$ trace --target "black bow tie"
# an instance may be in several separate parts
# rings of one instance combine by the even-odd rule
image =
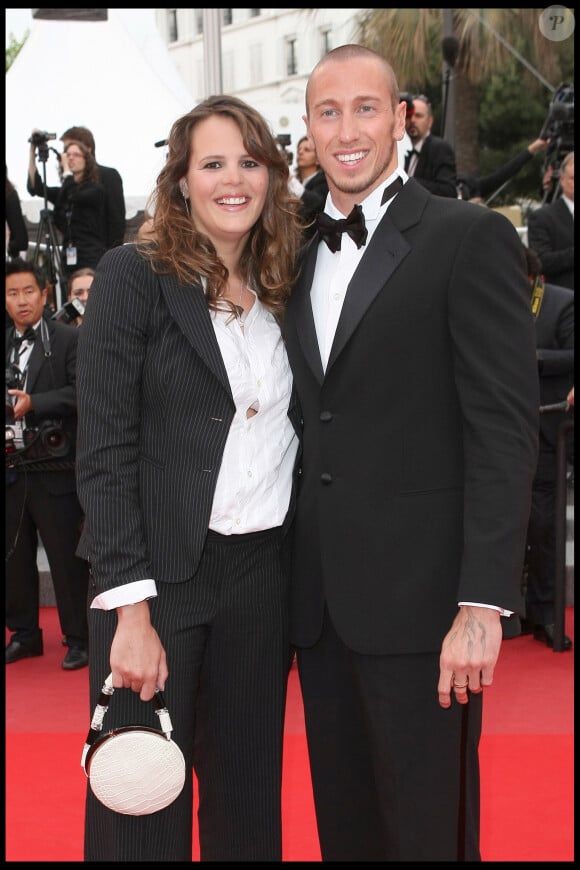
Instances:
[[[366,228],[364,214],[361,205],[355,205],[347,218],[335,220],[325,213],[318,213],[317,222],[320,235],[333,253],[341,249],[342,232],[347,232],[359,249],[366,243],[368,232]],[[390,199],[403,187],[402,177],[398,176],[384,191],[381,201],[381,206]]]
[[[18,348],[25,342],[34,342],[36,336],[36,332],[33,328],[29,326],[24,332],[21,336],[15,335],[13,341],[14,346]]]
[[[365,244],[368,232],[365,225],[365,220],[363,211],[361,205],[355,205],[347,218],[335,220],[325,213],[319,213],[317,217],[318,230],[322,238],[333,253],[341,249],[342,232],[347,232],[359,249]]]
[[[420,153],[418,150],[413,147],[413,148],[407,151],[405,155],[405,161],[404,166],[406,172],[409,167],[412,158],[415,154],[418,157]]]

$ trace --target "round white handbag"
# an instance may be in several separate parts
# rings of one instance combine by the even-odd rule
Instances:
[[[152,700],[161,725],[161,730],[144,726],[125,726],[102,734],[102,723],[114,690],[111,673],[104,684],[92,719],[88,736],[82,752],[81,763],[94,794],[106,807],[118,813],[132,815],[144,815],[157,812],[172,803],[182,791],[185,781],[185,760],[179,747],[172,739],[172,723],[161,692],[157,691]]]

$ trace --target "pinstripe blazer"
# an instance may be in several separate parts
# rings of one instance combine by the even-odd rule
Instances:
[[[77,486],[86,521],[78,552],[90,561],[97,592],[148,577],[167,582],[180,582],[194,575],[204,546],[220,464],[236,407],[201,285],[180,286],[172,275],[156,275],[132,244],[107,251],[97,270],[79,338],[77,365],[77,389],[79,418],[77,456]],[[296,428],[298,409],[293,404],[288,412]]]

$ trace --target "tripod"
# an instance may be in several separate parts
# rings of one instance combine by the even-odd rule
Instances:
[[[61,308],[67,296],[66,278],[63,269],[59,241],[52,211],[48,208],[46,178],[46,164],[49,149],[45,142],[38,145],[38,158],[42,164],[43,174],[42,172],[44,207],[40,213],[40,221],[33,258],[33,264],[35,268],[39,266],[44,270],[47,280],[54,289],[55,304],[57,311]]]

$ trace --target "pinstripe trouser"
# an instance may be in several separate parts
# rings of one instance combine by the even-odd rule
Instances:
[[[199,831],[201,860],[281,860],[281,779],[285,703],[290,654],[287,629],[288,579],[282,558],[280,529],[238,536],[222,536],[210,531],[198,572],[184,583],[158,583],[158,597],[150,601],[152,621],[167,652],[169,674],[164,693],[174,730],[173,737],[182,749],[190,772],[183,791],[174,803],[154,815],[135,817],[116,814],[99,803],[87,786],[85,838],[85,861],[192,861],[193,767],[199,782]],[[110,672],[109,651],[116,624],[116,611],[90,610],[90,701],[92,714],[105,677]],[[105,731],[121,725],[142,723],[159,727],[152,704],[143,703],[137,694],[125,689],[115,691],[105,718]]]

